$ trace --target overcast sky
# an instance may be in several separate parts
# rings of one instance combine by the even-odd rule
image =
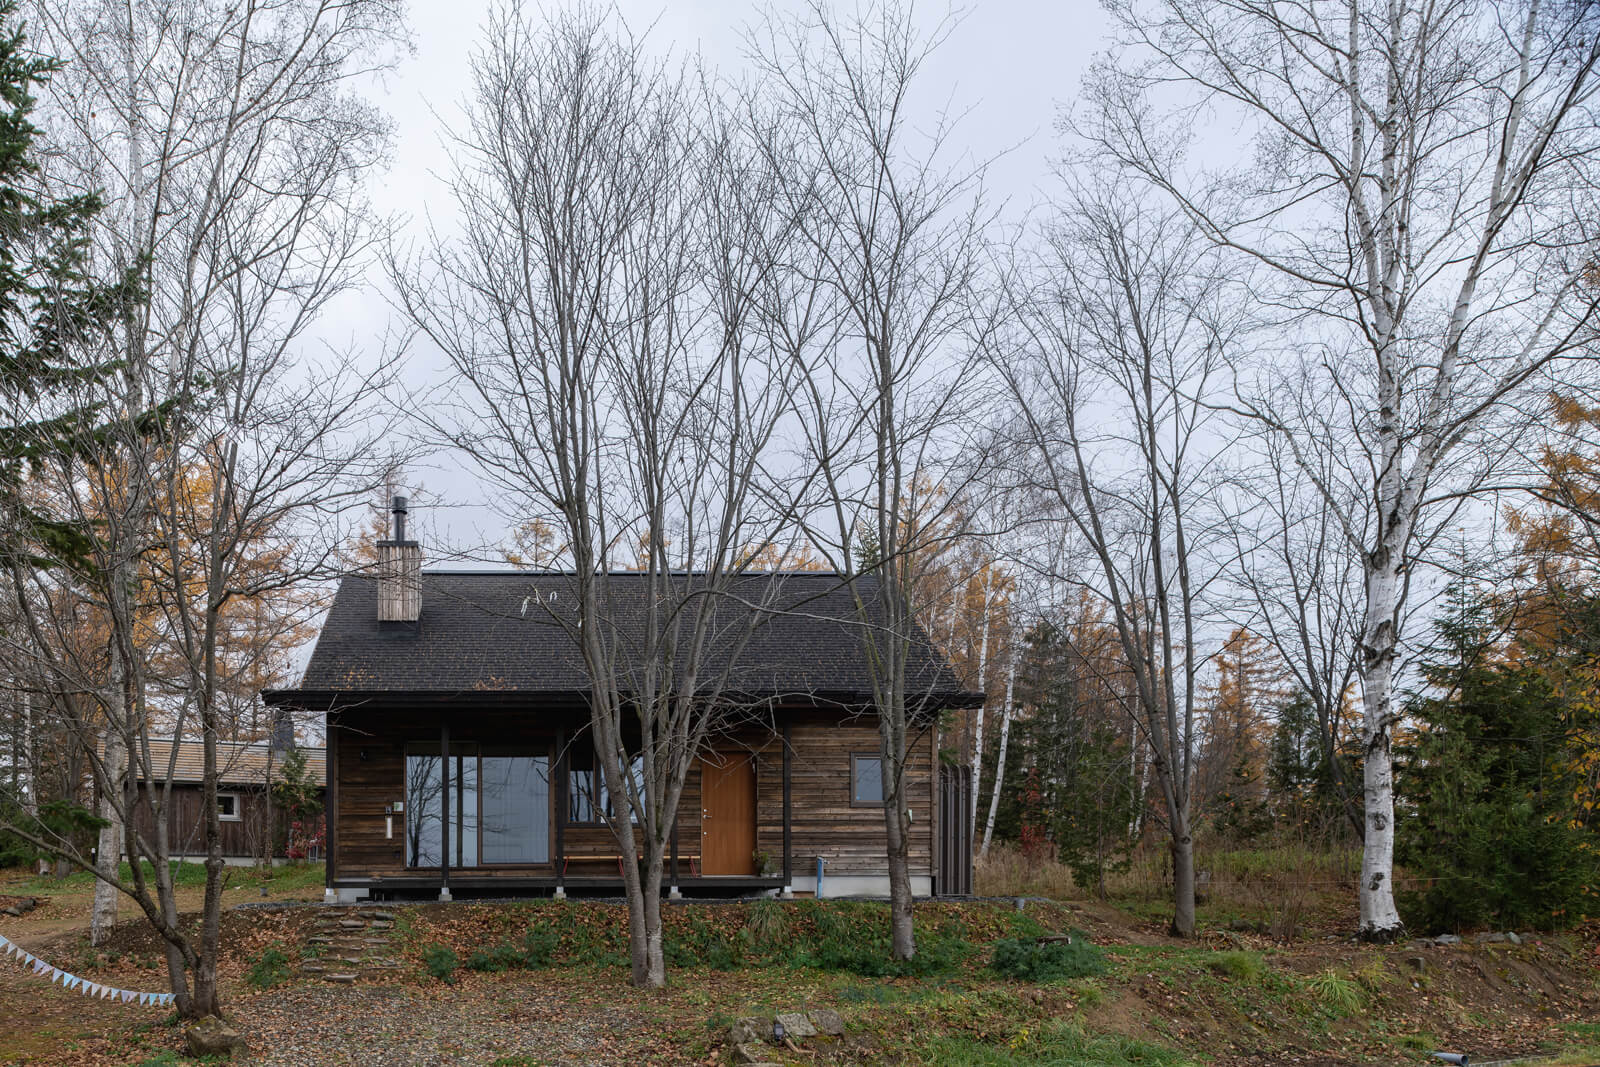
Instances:
[[[1080,0],[981,0],[957,11],[949,38],[923,71],[915,105],[931,124],[944,106],[962,115],[952,144],[976,161],[990,161],[986,183],[992,203],[1006,205],[1005,216],[1017,220],[1051,188],[1051,160],[1058,154],[1054,124],[1062,108],[1071,104],[1092,55],[1105,46],[1106,20],[1097,3]],[[378,182],[374,194],[379,209],[402,220],[402,238],[422,239],[430,213],[435,225],[447,225],[451,214],[441,176],[449,169],[442,142],[446,124],[457,124],[471,85],[470,55],[483,43],[490,0],[416,0],[410,14],[416,50],[376,93],[394,120],[396,135],[392,168]],[[622,17],[660,54],[700,54],[707,64],[734,78],[744,67],[742,35],[763,8],[734,0],[615,0]],[[473,555],[492,561],[505,524],[470,476],[441,457],[410,475],[418,505],[411,520],[431,549],[430,562],[441,565],[447,545],[467,553],[452,565],[465,565]],[[331,341],[378,351],[397,326],[385,297],[381,273],[375,269],[368,291],[340,302],[321,331]],[[412,378],[420,380],[438,372],[436,354],[417,347],[410,353]],[[918,23],[930,29],[951,9],[927,2],[917,8]],[[784,11],[789,0],[774,0],[775,10]]]

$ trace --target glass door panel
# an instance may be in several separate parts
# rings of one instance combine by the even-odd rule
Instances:
[[[548,863],[550,797],[548,756],[483,756],[482,761],[481,799],[482,819],[482,857],[485,864],[528,863]]]

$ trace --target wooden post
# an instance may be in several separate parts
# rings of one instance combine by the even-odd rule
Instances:
[[[792,788],[791,725],[786,718],[781,728],[782,762],[782,837],[784,892],[791,892],[793,883],[792,860]]]
[[[561,727],[556,734],[555,787],[552,791],[555,809],[555,828],[554,869],[556,881],[555,898],[560,899],[565,897],[564,880],[565,868],[564,829],[570,813],[568,792],[570,781],[568,756],[565,730]]]
[[[676,894],[679,884],[679,822],[681,818],[681,807],[679,817],[675,819],[671,829],[670,844],[670,886],[668,891],[672,894]]]
[[[441,807],[441,851],[440,872],[441,884],[439,898],[442,902],[451,900],[449,884],[451,836],[450,831],[450,790],[451,786],[449,736],[448,722],[441,724]]]
[[[325,902],[331,903],[337,898],[337,891],[334,884],[337,873],[337,860],[338,786],[339,730],[334,713],[331,709],[326,715],[325,766],[325,835],[324,852],[325,874]]]

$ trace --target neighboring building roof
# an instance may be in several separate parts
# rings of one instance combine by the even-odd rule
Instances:
[[[285,753],[271,748],[267,742],[244,743],[219,741],[216,746],[220,785],[245,786],[262,786],[268,783],[269,769],[274,780]],[[172,778],[173,783],[199,783],[203,781],[204,747],[200,740],[179,740]],[[325,749],[302,747],[298,749],[306,756],[306,772],[318,786],[326,786]],[[149,742],[152,769],[158,778],[163,778],[172,750],[172,740],[151,738]]]
[[[411,693],[440,696],[471,692],[582,698],[589,690],[588,675],[569,626],[575,587],[571,573],[501,571],[497,572],[423,572],[420,620],[414,623],[378,623],[375,579],[357,575],[342,580],[299,688],[265,693],[270,703],[331,703],[346,695]],[[730,654],[707,662],[734,661],[723,690],[767,698],[853,703],[868,702],[872,690],[854,594],[836,573],[796,572],[745,575],[715,607],[718,638]],[[919,628],[911,636],[908,702],[924,708],[970,706],[982,696],[964,691],[948,664]],[[610,594],[623,643],[644,630],[647,585],[642,574],[626,572],[609,575]],[[760,621],[746,645],[736,649],[753,611]],[[856,579],[865,600],[872,603],[875,579]],[[675,580],[692,584],[698,579],[680,575]]]

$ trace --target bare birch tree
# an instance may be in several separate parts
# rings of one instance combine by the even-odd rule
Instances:
[[[380,2],[129,5],[85,2],[43,5],[36,20],[49,47],[70,61],[46,103],[60,152],[52,177],[102,194],[106,203],[94,253],[108,268],[136,276],[142,298],[105,349],[123,368],[116,395],[96,399],[125,418],[74,454],[56,457],[50,492],[69,518],[95,526],[94,563],[78,575],[106,630],[105,654],[98,665],[76,655],[72,621],[52,614],[54,576],[14,569],[19,604],[30,613],[32,643],[88,752],[108,825],[98,852],[95,927],[105,930],[118,892],[132,898],[166,943],[169,978],[181,1012],[190,1018],[218,1012],[217,961],[223,868],[216,803],[217,742],[230,666],[221,657],[230,611],[323,569],[333,540],[314,537],[316,522],[366,487],[349,483],[366,451],[360,417],[377,381],[338,360],[304,361],[311,326],[330,299],[353,284],[372,232],[361,183],[382,157],[386,130],[380,115],[351,94],[352,80],[392,57],[401,31],[395,6]],[[181,927],[171,879],[166,823],[174,767],[151,764],[150,732],[198,733],[204,744],[206,890],[199,932]],[[40,842],[78,865],[89,863],[69,841]],[[147,838],[130,818],[137,806],[151,812],[155,831]],[[177,675],[157,684],[150,669],[154,654]],[[94,714],[74,713],[80,692],[95,694]],[[127,880],[116,869],[124,853],[133,862]]]
[[[767,305],[773,332],[804,376],[796,401],[805,464],[817,474],[815,506],[807,515],[807,536],[841,575],[854,595],[880,733],[893,956],[907,960],[915,954],[905,773],[912,744],[933,726],[919,680],[909,670],[914,647],[929,640],[917,624],[922,569],[961,531],[959,504],[970,482],[983,367],[969,343],[985,216],[976,172],[942,170],[945,124],[926,134],[915,128],[909,98],[919,70],[950,27],[943,23],[926,36],[914,28],[909,11],[891,3],[843,15],[817,1],[790,20],[769,19],[753,35],[750,46],[773,112],[766,147],[802,235],[790,270],[810,283],[804,297]]]
[[[1401,713],[1393,695],[1406,593],[1443,509],[1492,484],[1518,450],[1509,439],[1524,427],[1502,417],[1536,381],[1593,336],[1595,130],[1592,108],[1600,40],[1586,4],[1329,0],[1289,6],[1261,0],[1120,0],[1112,5],[1124,48],[1091,82],[1092,105],[1076,129],[1174,199],[1211,239],[1253,267],[1263,308],[1277,311],[1286,354],[1262,384],[1241,386],[1243,410],[1278,433],[1309,479],[1324,477],[1320,455],[1342,459],[1341,485],[1322,484],[1330,509],[1361,501],[1362,516],[1339,511],[1348,550],[1362,559],[1364,593],[1359,642],[1365,829],[1359,924],[1362,935],[1381,942],[1403,932],[1392,885],[1394,806],[1391,740]],[[1196,148],[1211,133],[1224,143],[1240,135],[1250,166],[1207,168]],[[1280,389],[1283,361],[1326,385],[1319,390]],[[1175,90],[1189,95],[1181,106],[1169,106]]]
[[[1231,347],[1233,327],[1211,260],[1194,227],[1175,212],[1153,212],[1137,207],[1138,187],[1114,188],[1108,183],[1077,185],[1049,231],[1045,248],[1013,294],[1015,336],[1001,335],[999,359],[1015,399],[1020,447],[1013,457],[1015,489],[1041,502],[1037,523],[1044,541],[1075,540],[1087,564],[1049,574],[1055,581],[1083,587],[1106,604],[1137,693],[1136,725],[1149,745],[1169,838],[1174,874],[1174,934],[1191,937],[1195,928],[1195,874],[1191,801],[1197,680],[1205,662],[1201,635],[1218,576],[1219,521],[1209,460],[1221,437],[1212,404]]]
[[[777,543],[792,520],[772,435],[788,407],[790,368],[763,344],[752,312],[788,228],[775,208],[774,175],[716,91],[655,60],[612,19],[588,9],[549,19],[515,8],[498,15],[475,62],[476,88],[456,148],[453,186],[465,234],[421,257],[394,256],[393,271],[402,309],[449,360],[458,384],[430,402],[433,432],[464,452],[501,494],[509,518],[548,526],[572,570],[570,599],[542,609],[571,636],[590,679],[590,732],[612,808],[602,811],[616,838],[623,862],[634,983],[654,987],[666,983],[660,906],[666,858],[685,780],[708,739],[744,710],[731,705],[741,649],[774,603],[782,582],[749,576],[754,546]]]

